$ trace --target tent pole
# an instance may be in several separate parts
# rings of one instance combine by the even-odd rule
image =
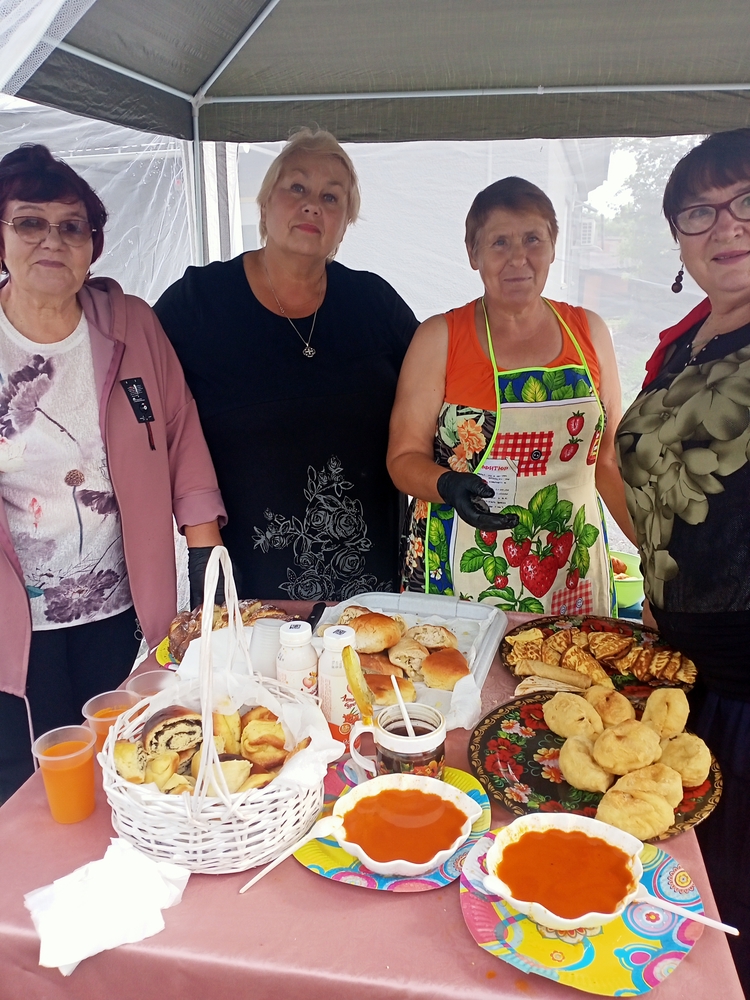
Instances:
[[[196,237],[197,247],[197,262],[199,266],[204,266],[205,260],[203,194],[203,178],[199,121],[199,106],[194,103],[192,107],[193,143],[193,171]]]
[[[270,0],[255,18],[230,51],[204,82],[195,94],[193,99],[201,102],[205,99],[205,95],[208,90],[242,49],[280,2],[280,0]]]

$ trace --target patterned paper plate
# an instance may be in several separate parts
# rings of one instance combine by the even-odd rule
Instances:
[[[507,657],[513,646],[507,641],[508,637],[535,627],[541,629],[545,637],[563,629],[574,626],[586,632],[595,631],[611,632],[634,638],[636,645],[652,647],[656,649],[672,649],[669,645],[662,640],[658,632],[641,623],[623,619],[588,615],[582,616],[565,615],[537,618],[508,631],[505,635],[500,646],[500,660],[514,676],[519,676],[514,665],[509,663]],[[621,675],[606,664],[600,664],[609,675],[616,689],[631,698],[646,698],[654,687],[679,687],[686,691],[691,690],[694,684],[653,678],[641,681],[631,674]]]
[[[589,993],[607,996],[632,996],[646,993],[672,973],[702,934],[703,926],[689,919],[689,912],[703,913],[701,898],[689,874],[666,852],[652,845],[646,845],[641,855],[644,871],[642,882],[652,895],[685,906],[686,917],[674,915],[645,902],[630,904],[620,918],[602,927],[563,931],[540,927],[497,896],[486,895],[483,890],[484,860],[496,834],[488,832],[471,850],[464,864],[460,881],[460,902],[465,922],[476,942],[487,951],[525,973],[531,972]]]
[[[400,892],[413,892],[441,888],[458,878],[466,856],[477,841],[490,829],[490,806],[488,797],[478,781],[466,772],[446,767],[443,780],[463,791],[482,806],[482,815],[475,823],[468,839],[440,868],[418,877],[384,876],[370,872],[355,858],[339,847],[334,839],[315,840],[305,845],[294,854],[295,858],[312,871],[327,878],[367,888]],[[336,799],[347,792],[356,782],[351,778],[344,762],[329,768],[325,781],[325,803],[321,815],[329,815]]]
[[[565,740],[548,729],[543,716],[543,704],[553,697],[553,693],[538,693],[521,697],[495,709],[484,718],[473,731],[469,746],[470,766],[488,792],[516,815],[538,812],[572,812],[590,816],[595,815],[602,794],[575,789],[563,779],[559,765],[559,752]],[[653,840],[662,840],[691,828],[707,817],[717,805],[722,791],[722,777],[718,764],[712,754],[711,769],[707,780],[697,788],[685,789],[683,800],[677,808],[674,826]]]

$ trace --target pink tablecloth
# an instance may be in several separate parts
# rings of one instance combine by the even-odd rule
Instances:
[[[56,970],[38,968],[39,943],[23,903],[23,894],[102,856],[113,833],[108,808],[101,791],[94,815],[81,824],[66,827],[54,823],[48,812],[41,780],[37,774],[0,811],[0,1000],[207,1000],[230,997],[251,1000],[337,1000],[349,996],[369,1000],[495,1000],[499,998],[561,1000],[585,995],[534,975],[525,975],[478,948],[462,921],[457,884],[424,893],[394,895],[324,880],[290,858],[243,897],[237,894],[248,875],[192,875],[180,905],[165,912],[166,930],[141,944],[125,946],[87,959],[66,979]],[[708,929],[679,967],[654,993],[655,1000],[740,1000],[743,996],[723,935]],[[690,832],[668,841],[669,850],[695,878],[709,915],[717,916],[695,835]],[[485,684],[482,701],[488,710],[511,696],[515,682],[495,661]],[[448,763],[467,769],[467,733],[461,729],[449,735]],[[493,818],[504,822],[509,817],[499,808]]]

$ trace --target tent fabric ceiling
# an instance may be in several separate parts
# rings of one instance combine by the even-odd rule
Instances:
[[[255,20],[266,18],[207,90],[200,108],[200,138],[218,141],[266,141],[284,139],[294,125],[318,123],[345,141],[388,141],[698,133],[750,124],[750,14],[747,0],[542,0],[324,0],[106,0],[97,0],[56,50],[17,93],[21,97],[144,130],[191,138],[191,100],[116,71],[118,66],[188,96],[196,94]],[[93,55],[101,64],[82,58],[76,51]]]

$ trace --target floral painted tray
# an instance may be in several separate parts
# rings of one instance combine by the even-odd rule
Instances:
[[[414,892],[440,888],[449,884],[459,876],[464,860],[475,843],[490,829],[490,804],[486,793],[478,781],[466,772],[452,768],[445,768],[443,780],[465,792],[482,806],[483,812],[472,828],[469,838],[441,867],[423,875],[414,877],[378,875],[365,868],[358,860],[342,849],[334,839],[322,839],[311,841],[295,852],[294,857],[313,872],[333,880],[372,889],[399,892]],[[321,815],[329,814],[337,798],[348,791],[356,782],[350,777],[351,773],[344,762],[330,767],[324,783],[325,793],[324,806]]]
[[[657,631],[639,622],[623,619],[589,615],[566,615],[535,618],[505,633],[499,650],[501,661],[514,676],[519,676],[514,664],[508,658],[512,650],[512,644],[508,639],[533,627],[541,630],[545,638],[563,629],[576,628],[583,632],[608,632],[633,638],[636,645],[642,648],[652,648],[656,651],[673,649],[661,637]],[[621,674],[606,662],[600,663],[610,677],[616,689],[632,699],[647,697],[653,687],[679,687],[688,692],[695,684],[677,680],[673,681],[656,677],[649,677],[645,680],[640,680],[632,674]]]
[[[595,815],[602,794],[578,790],[565,781],[559,768],[559,755],[564,739],[549,730],[543,718],[543,704],[554,696],[550,693],[538,693],[521,697],[495,709],[482,720],[472,733],[469,746],[469,760],[471,768],[488,792],[514,814],[521,815],[536,812],[571,812],[589,816]],[[722,775],[713,754],[709,778],[699,787],[685,790],[684,798],[677,808],[674,825],[654,840],[662,840],[692,828],[708,816],[718,804],[722,789]]]
[[[530,972],[583,991],[602,996],[635,996],[648,992],[674,972],[702,934],[703,926],[689,919],[690,912],[703,913],[701,898],[690,876],[669,854],[653,845],[645,845],[641,855],[644,870],[642,881],[651,895],[685,906],[685,917],[668,913],[647,902],[631,903],[619,919],[601,927],[566,931],[545,928],[532,922],[499,897],[484,894],[482,883],[486,871],[484,860],[495,837],[491,831],[473,846],[464,864],[460,881],[460,902],[465,922],[476,942],[485,950],[525,973]],[[684,995],[691,995],[688,982]]]

